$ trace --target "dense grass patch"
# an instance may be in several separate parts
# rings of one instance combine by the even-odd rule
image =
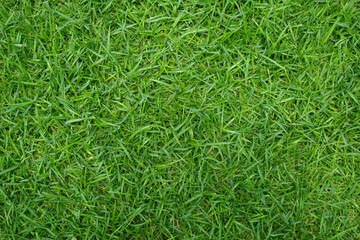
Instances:
[[[360,189],[358,184],[360,177],[360,1],[356,0],[280,0],[159,1],[81,0],[74,1],[2,0],[0,4],[0,239],[7,239],[316,239],[358,239],[360,230]]]

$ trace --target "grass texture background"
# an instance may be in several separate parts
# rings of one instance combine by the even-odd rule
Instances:
[[[360,164],[360,2],[356,0],[268,0],[234,0],[184,1],[76,0],[72,1],[4,0],[0,4],[0,239],[293,239],[358,239],[360,230]]]

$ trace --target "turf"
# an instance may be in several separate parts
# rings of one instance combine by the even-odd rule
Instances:
[[[360,230],[360,66],[360,0],[355,0],[272,0],[162,1],[98,0],[50,1],[32,0],[2,0],[0,4],[0,239],[296,239],[358,239]]]

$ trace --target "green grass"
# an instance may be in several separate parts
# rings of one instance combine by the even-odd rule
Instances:
[[[112,0],[44,1],[40,0],[2,0],[0,4],[0,239],[285,239],[358,239],[360,230],[360,34],[360,0],[263,0],[238,1],[234,0],[185,1],[155,0],[138,1]]]

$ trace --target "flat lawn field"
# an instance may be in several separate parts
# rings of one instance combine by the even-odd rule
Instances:
[[[360,0],[79,0],[1,0],[0,5],[0,239],[260,239],[360,239]]]

